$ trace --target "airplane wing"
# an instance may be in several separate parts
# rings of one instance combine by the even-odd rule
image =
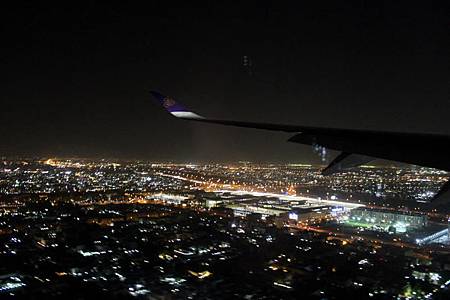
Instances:
[[[187,109],[176,101],[157,92],[151,91],[152,96],[170,113],[178,118],[200,122],[259,129],[295,133],[288,141],[290,142],[311,145],[318,145],[343,152],[321,172],[327,175],[364,164],[378,158],[396,161],[444,170],[450,172],[450,136],[434,134],[393,132],[386,131],[359,130],[303,126],[299,125],[277,124],[227,120],[205,118]]]

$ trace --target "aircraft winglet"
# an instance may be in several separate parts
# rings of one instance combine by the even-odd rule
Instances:
[[[187,109],[182,105],[178,103],[173,99],[169,97],[163,95],[158,92],[154,91],[149,91],[152,95],[169,113],[178,118],[187,119],[203,119],[205,118]]]

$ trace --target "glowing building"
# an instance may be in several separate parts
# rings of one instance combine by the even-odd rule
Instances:
[[[371,226],[377,228],[388,231],[405,232],[408,230],[421,228],[427,225],[428,220],[426,215],[419,214],[410,212],[392,211],[377,209],[362,208],[352,209],[349,218],[349,223],[369,227]]]

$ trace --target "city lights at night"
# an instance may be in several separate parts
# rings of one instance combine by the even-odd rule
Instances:
[[[196,299],[238,299],[249,300],[302,299],[333,300],[370,299],[383,300],[450,299],[450,203],[449,6],[445,3],[404,1],[261,1],[161,1],[106,3],[95,1],[85,3],[9,2],[2,5],[0,61],[2,80],[0,107],[0,299],[147,299],[151,300]]]
[[[232,297],[238,291],[255,298],[263,298],[267,294],[281,298],[293,296],[300,289],[312,295],[344,295],[348,293],[375,298],[402,295],[410,290],[432,296],[447,292],[449,269],[448,253],[449,249],[448,215],[429,208],[414,196],[427,190],[434,191],[446,175],[431,169],[374,167],[328,177],[320,175],[320,167],[308,166],[240,163],[234,164],[171,164],[140,161],[124,161],[64,159],[4,159],[0,168],[1,212],[0,237],[3,241],[0,252],[3,276],[0,293],[23,295],[29,293],[40,295],[52,294],[55,288],[71,291],[76,284],[83,291],[121,297]],[[379,196],[376,182],[388,177],[393,192]],[[381,268],[389,270],[389,275],[375,271]],[[219,290],[216,285],[225,283],[227,287]],[[247,285],[241,286],[244,277]]]

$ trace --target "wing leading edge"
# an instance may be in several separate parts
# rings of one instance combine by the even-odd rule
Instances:
[[[377,158],[391,160],[444,170],[450,172],[450,161],[449,157],[450,141],[450,136],[434,134],[390,132],[381,131],[361,130],[315,127],[295,125],[277,124],[214,119],[205,118],[187,109],[172,99],[152,90],[151,94],[169,113],[178,118],[208,123],[285,132],[296,133],[287,141],[291,142],[310,145],[318,145],[342,152],[330,165],[323,170],[323,174],[327,175],[363,164]],[[437,195],[448,194],[446,193],[438,193]]]

